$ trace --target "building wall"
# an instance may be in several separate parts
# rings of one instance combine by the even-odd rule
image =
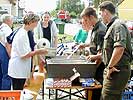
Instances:
[[[125,0],[119,5],[118,9],[118,13],[120,18],[124,20],[132,20],[133,22],[133,0]]]
[[[0,0],[0,4],[10,4],[9,0]]]
[[[16,5],[11,4],[9,0],[0,0],[0,6],[1,10],[0,8],[1,14],[7,12],[10,14],[14,15],[15,17],[16,15]]]

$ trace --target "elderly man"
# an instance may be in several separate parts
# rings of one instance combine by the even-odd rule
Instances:
[[[104,1],[106,2],[101,3],[100,8],[103,21],[107,24],[107,28],[105,38],[104,36],[103,54],[103,60],[106,67],[104,71],[104,79],[103,84],[102,95],[101,100],[121,100],[121,95],[127,83],[130,76],[130,65],[132,52],[131,47],[131,37],[127,28],[125,24],[121,21],[115,15],[116,12],[115,7],[113,3],[109,1]]]
[[[9,55],[9,51],[10,51],[7,44],[6,37],[7,36],[12,32],[12,29],[11,28],[13,23],[12,18],[12,16],[8,14],[5,14],[1,16],[1,19],[2,23],[0,27],[0,90],[10,90],[11,88],[11,82],[10,78],[7,73],[8,73],[8,69]]]

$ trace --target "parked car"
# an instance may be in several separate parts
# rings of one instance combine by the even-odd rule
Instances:
[[[21,17],[14,16],[13,19],[13,23],[18,24],[23,24],[23,18]]]
[[[17,19],[19,24],[23,24],[23,18],[22,17],[18,17]]]

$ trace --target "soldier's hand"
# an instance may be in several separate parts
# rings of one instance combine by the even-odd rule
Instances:
[[[100,65],[102,61],[101,59],[98,59],[94,61],[97,63],[95,64]]]
[[[81,43],[78,48],[81,49],[85,48],[85,44],[83,43]]]
[[[94,61],[98,60],[96,55],[90,55],[86,57],[86,59],[94,62]]]
[[[107,77],[108,79],[112,79],[111,76],[111,75],[113,72],[117,72],[121,71],[115,68],[116,67],[112,67],[108,69],[107,73]]]

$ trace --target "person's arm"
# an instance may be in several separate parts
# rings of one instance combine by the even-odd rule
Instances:
[[[52,30],[52,34],[54,37],[53,44],[54,42],[54,47],[57,47],[58,41],[58,36],[57,36],[59,32],[59,31],[54,21],[53,20],[51,26]]]
[[[6,43],[5,47],[9,57],[11,57],[11,44],[7,43]]]
[[[87,59],[91,61],[95,61],[98,66],[102,61],[102,56],[101,58],[102,54],[99,50],[98,53],[95,55],[91,55],[87,56]]]
[[[82,49],[86,47],[89,47],[91,45],[88,43],[81,43],[79,47],[79,49]]]
[[[121,70],[116,69],[115,66],[119,61],[121,58],[124,52],[124,47],[115,47],[113,51],[112,56],[109,62],[108,67],[109,69],[107,73],[107,78],[110,79],[111,79],[111,75],[110,77],[111,73],[115,72],[119,72]]]
[[[96,56],[96,60],[95,61],[97,65],[100,65],[102,61],[102,55],[101,50],[99,50]]]
[[[37,49],[33,51],[32,51],[27,54],[23,56],[20,57],[23,59],[27,58],[37,55],[46,55],[48,52],[48,50],[44,48],[40,48],[42,49]]]
[[[12,32],[12,31],[10,27],[5,27],[4,26],[3,31],[5,34],[5,38],[4,36],[5,40],[5,47],[9,57],[11,56],[11,43],[10,45],[7,41],[7,36],[9,36]]]
[[[54,47],[57,47],[58,42],[58,38],[59,37],[55,36],[54,43]]]
[[[35,55],[39,55],[44,54],[44,55],[48,53],[48,52],[46,48],[36,49],[33,51],[32,52],[30,47],[28,35],[27,36],[28,32],[27,35],[25,32],[24,34],[25,30],[23,33],[23,29],[22,31],[19,32],[21,33],[16,34],[16,38],[15,36],[14,41],[12,44],[13,48],[15,43],[15,50],[19,57],[20,55],[20,58],[25,59],[31,57]]]
[[[109,68],[116,67],[114,66],[118,63],[122,56],[124,52],[124,47],[115,47],[113,51],[112,56],[109,62],[108,66]]]

